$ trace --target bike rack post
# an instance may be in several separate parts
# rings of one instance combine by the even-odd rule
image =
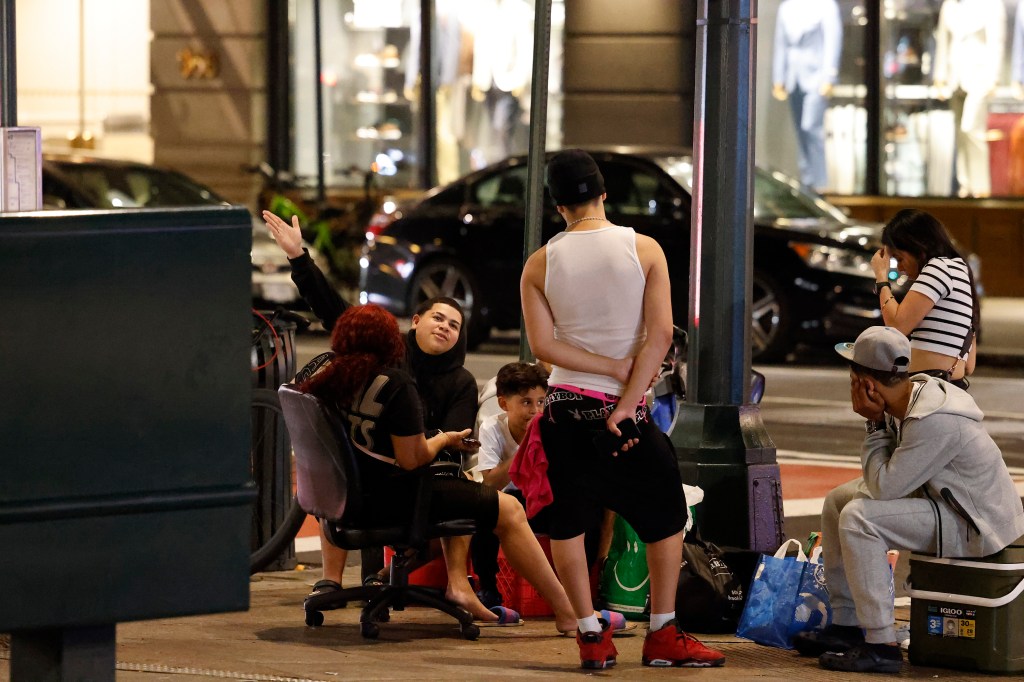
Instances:
[[[258,491],[254,512],[259,523],[253,525],[253,548],[260,547],[274,534],[284,521],[293,495],[289,441],[284,420],[279,412],[259,411],[253,410],[252,437],[252,475]],[[295,373],[295,341],[296,323],[275,318],[272,312],[260,312],[273,325],[274,335],[268,327],[259,337],[252,350],[253,388],[275,391],[282,384],[291,380]],[[285,551],[262,570],[292,570],[297,564],[294,543],[289,543]]]

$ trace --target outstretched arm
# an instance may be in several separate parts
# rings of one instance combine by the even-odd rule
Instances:
[[[262,216],[268,229],[276,242],[288,258],[292,270],[291,277],[298,289],[300,294],[329,332],[332,328],[335,322],[349,305],[340,295],[312,260],[302,245],[302,239],[298,216],[292,216],[290,224],[272,212],[264,210]]]

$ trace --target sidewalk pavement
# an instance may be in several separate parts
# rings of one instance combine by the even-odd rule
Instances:
[[[987,297],[982,300],[981,313],[981,339],[978,346],[978,355],[986,360],[1024,360],[1024,298],[994,297]]]
[[[265,573],[252,577],[249,611],[120,624],[117,629],[117,682],[198,682],[212,678],[274,682],[358,680],[460,680],[548,678],[583,674],[622,679],[686,677],[707,680],[867,680],[873,677],[822,671],[814,659],[801,658],[792,652],[764,647],[732,636],[708,635],[700,638],[727,655],[725,668],[702,670],[664,670],[645,668],[639,664],[643,634],[616,639],[620,664],[608,671],[585,673],[578,668],[577,647],[571,639],[557,636],[551,619],[535,618],[521,627],[485,628],[475,643],[461,639],[453,620],[435,611],[417,608],[393,614],[393,621],[382,626],[379,640],[364,640],[359,633],[357,607],[325,613],[326,623],[322,628],[307,628],[303,623],[302,598],[321,575],[317,566],[304,570]],[[983,303],[983,336],[978,353],[987,360],[1020,362],[1024,355],[1024,298],[986,298]],[[978,680],[985,675],[905,665],[899,677],[907,679]],[[0,682],[10,680],[9,639],[0,633]],[[359,583],[359,565],[347,568],[345,585]],[[909,620],[909,608],[897,608],[897,622]],[[804,483],[800,485],[803,497],[813,496]],[[830,473],[841,478],[850,474],[839,470]],[[300,558],[308,560],[317,555],[308,551]]]
[[[199,682],[211,678],[276,682],[332,682],[342,680],[475,680],[553,678],[584,675],[623,679],[778,680],[867,680],[871,677],[820,670],[815,659],[800,657],[794,652],[765,647],[730,635],[701,636],[702,640],[726,654],[728,660],[722,669],[649,669],[640,665],[644,626],[633,635],[615,639],[620,661],[614,669],[592,673],[579,670],[577,647],[572,639],[556,635],[552,619],[534,618],[521,627],[484,627],[477,642],[462,640],[453,619],[432,610],[415,608],[393,614],[391,623],[382,624],[379,640],[364,640],[359,633],[357,607],[325,613],[325,626],[309,629],[303,623],[302,599],[319,575],[319,570],[262,573],[252,578],[250,611],[121,624],[117,628],[117,682]],[[905,665],[899,677],[906,679],[978,680],[982,675]],[[0,682],[9,681],[9,642],[0,634]],[[358,584],[358,566],[348,567],[345,584]],[[907,607],[897,608],[897,621],[909,619]]]

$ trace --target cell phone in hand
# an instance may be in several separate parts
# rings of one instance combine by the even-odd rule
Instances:
[[[895,282],[899,278],[899,274],[897,262],[896,258],[892,257],[889,260],[889,266],[887,274],[887,278],[889,282]]]
[[[481,442],[478,440],[470,437],[462,438],[462,444],[467,447],[472,448],[478,448],[481,446]]]
[[[596,432],[593,437],[593,443],[595,447],[601,454],[608,455],[618,452],[625,443],[631,439],[639,439],[641,436],[638,428],[634,420],[628,418],[621,421],[616,424],[622,435],[618,436],[606,429]]]

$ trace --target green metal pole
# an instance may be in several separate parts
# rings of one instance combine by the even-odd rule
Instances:
[[[0,56],[0,127],[17,127],[16,50],[15,0],[0,0],[0,45],[2,49]]]
[[[694,169],[691,247],[689,346],[687,398],[672,436],[684,480],[704,488],[705,499],[696,512],[703,536],[719,544],[774,551],[782,539],[781,494],[775,448],[762,423],[758,406],[745,404],[749,390],[752,257],[753,247],[752,215],[754,64],[756,40],[756,0],[700,0],[698,5],[694,137]]]
[[[544,194],[543,186],[544,180],[550,51],[552,0],[535,0],[533,66],[529,136],[529,144],[523,262],[541,246]],[[533,361],[534,357],[529,347],[524,323],[521,317],[520,331],[520,361]]]

